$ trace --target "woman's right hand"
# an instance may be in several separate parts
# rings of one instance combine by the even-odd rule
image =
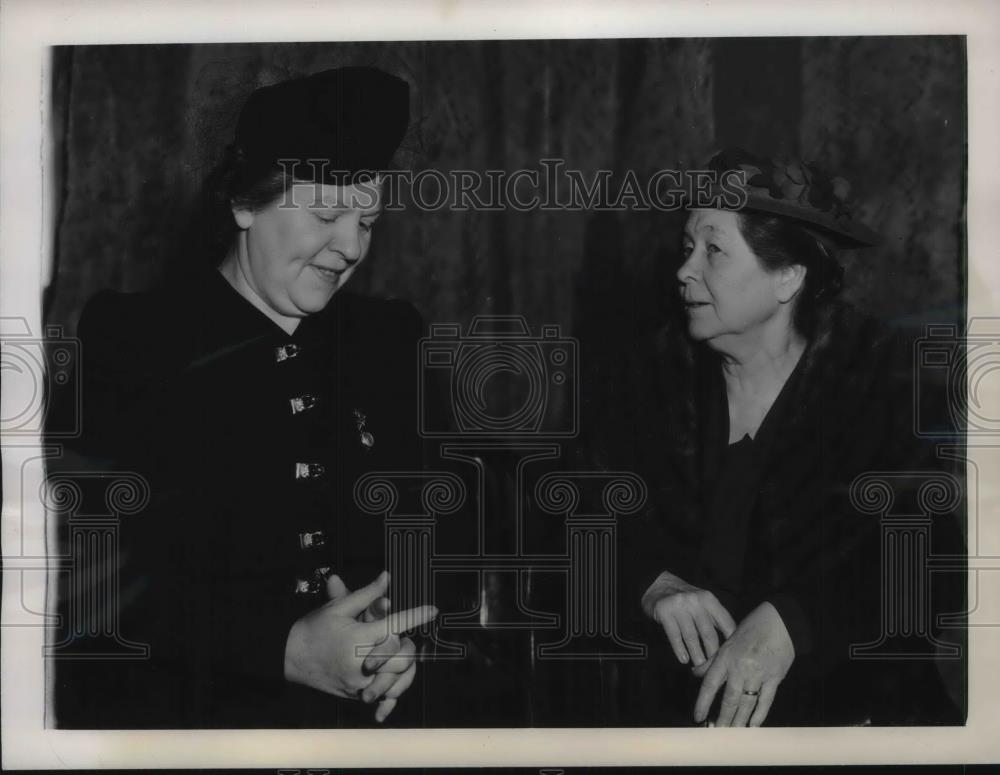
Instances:
[[[731,615],[710,591],[696,587],[664,570],[643,595],[642,606],[646,615],[661,625],[679,662],[697,667],[712,659],[720,647],[719,632],[724,642],[735,630],[737,626]]]
[[[365,621],[365,612],[379,599],[385,597],[388,586],[388,574],[383,572],[374,582],[356,591],[332,600],[297,620],[290,630],[285,650],[285,676],[288,681],[302,684],[339,697],[356,699],[377,677],[364,667],[366,658],[375,647],[405,631],[419,627],[436,617],[439,611],[432,606],[423,606],[393,613],[381,619]]]

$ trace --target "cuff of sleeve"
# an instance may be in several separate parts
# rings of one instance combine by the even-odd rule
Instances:
[[[767,601],[774,606],[782,620],[791,638],[796,655],[806,655],[813,649],[813,641],[808,619],[802,607],[794,597],[786,593],[779,593],[769,597]]]
[[[256,611],[244,611],[227,623],[228,632],[217,633],[218,641],[226,646],[217,656],[217,668],[232,674],[263,680],[273,685],[283,685],[284,679],[285,651],[289,632],[297,617],[286,607],[259,605]],[[235,626],[239,622],[242,626]]]

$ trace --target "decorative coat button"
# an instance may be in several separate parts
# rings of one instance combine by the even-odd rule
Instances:
[[[357,430],[359,431],[361,444],[366,451],[372,449],[375,443],[374,435],[367,429],[367,415],[358,407],[353,410],[353,416]]]
[[[301,346],[291,343],[286,345],[277,347],[275,350],[275,360],[279,363],[297,356],[301,350]]]
[[[323,589],[327,579],[331,576],[332,570],[329,566],[315,569],[311,574],[296,579],[294,591],[296,595],[315,595],[320,593]]]
[[[295,476],[296,480],[315,479],[322,477],[326,471],[326,467],[318,463],[295,463]]]
[[[290,400],[291,408],[293,414],[298,414],[309,410],[315,407],[320,399],[311,394],[305,394],[291,399]]]
[[[326,534],[322,531],[316,531],[314,532],[307,532],[299,533],[299,537],[300,547],[306,550],[323,548],[327,543],[327,539]]]

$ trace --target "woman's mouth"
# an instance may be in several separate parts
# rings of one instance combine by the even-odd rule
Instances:
[[[684,301],[684,306],[687,311],[692,311],[696,309],[709,306],[708,302]]]
[[[334,283],[339,282],[343,271],[338,271],[318,265],[313,264],[311,266],[319,276],[328,282]]]

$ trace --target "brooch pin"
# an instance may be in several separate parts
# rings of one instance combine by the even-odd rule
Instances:
[[[367,451],[374,447],[375,441],[374,435],[366,429],[367,423],[367,416],[358,409],[354,409],[353,412],[355,423],[360,435],[360,443]]]

